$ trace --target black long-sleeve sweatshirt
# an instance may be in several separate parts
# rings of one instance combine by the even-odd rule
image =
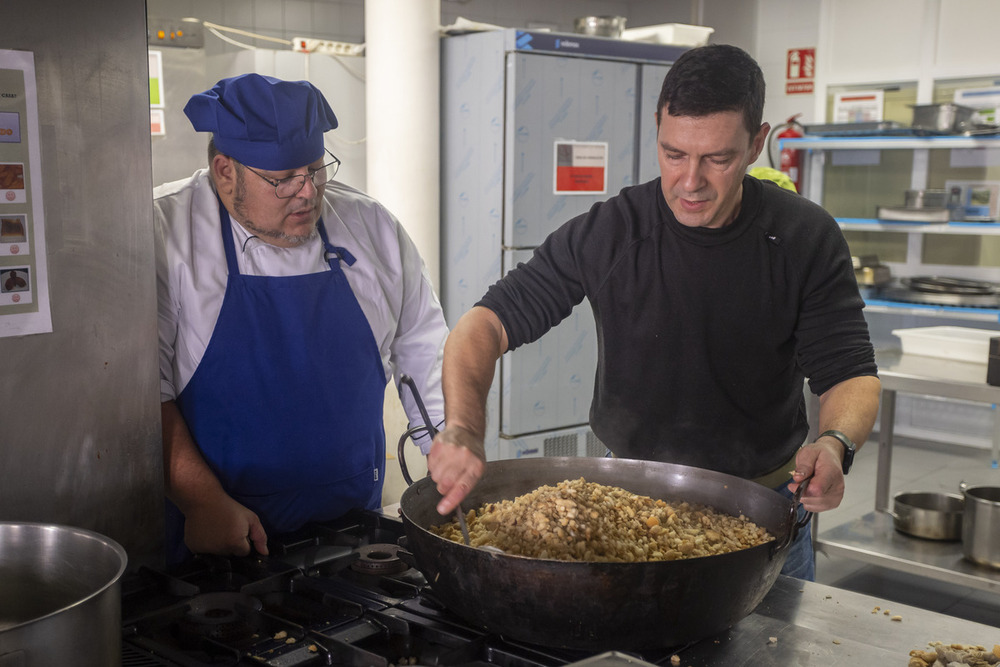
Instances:
[[[570,221],[551,234],[528,260],[492,286],[479,304],[496,312],[506,330],[511,349],[535,340],[567,316],[585,297],[591,304],[597,326],[598,360],[591,414],[591,429],[617,456],[691,465],[749,478],[769,473],[788,461],[808,433],[802,380],[808,376],[811,391],[819,395],[843,380],[878,373],[849,250],[837,223],[822,208],[794,193],[748,176],[744,180],[741,210],[734,223],[719,229],[689,228],[678,223],[663,199],[659,179],[629,188]]]

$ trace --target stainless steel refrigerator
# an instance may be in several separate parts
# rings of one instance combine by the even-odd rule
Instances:
[[[684,48],[585,36],[508,29],[449,37],[442,40],[441,263],[441,297],[449,326],[478,301],[492,283],[522,261],[559,225],[626,187],[657,177],[655,109],[663,77]],[[529,456],[603,456],[607,451],[588,427],[597,356],[595,321],[585,301],[565,320],[537,341],[503,356],[488,400],[486,450],[488,460]]]

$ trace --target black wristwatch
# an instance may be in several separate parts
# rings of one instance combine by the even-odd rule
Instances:
[[[844,446],[844,454],[842,464],[843,475],[847,475],[852,467],[856,451],[856,446],[848,436],[842,432],[837,430],[828,430],[820,434],[819,438],[827,436],[837,439]]]

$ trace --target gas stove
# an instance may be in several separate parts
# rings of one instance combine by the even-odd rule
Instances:
[[[471,626],[442,605],[406,550],[402,520],[377,511],[355,511],[336,521],[310,525],[298,533],[269,540],[270,555],[235,558],[197,556],[182,566],[162,571],[144,567],[122,580],[123,662],[124,667],[248,665],[282,667],[337,665],[385,667],[405,665],[535,667],[563,665],[618,665],[669,664],[672,651],[659,651],[655,656],[618,653],[593,654],[522,644]]]

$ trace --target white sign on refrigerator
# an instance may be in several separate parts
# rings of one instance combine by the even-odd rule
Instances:
[[[603,194],[607,192],[608,152],[608,142],[555,141],[554,145],[555,157],[554,194]]]
[[[44,235],[41,167],[39,144],[37,99],[33,53],[13,50],[0,50],[0,337],[52,332]]]

